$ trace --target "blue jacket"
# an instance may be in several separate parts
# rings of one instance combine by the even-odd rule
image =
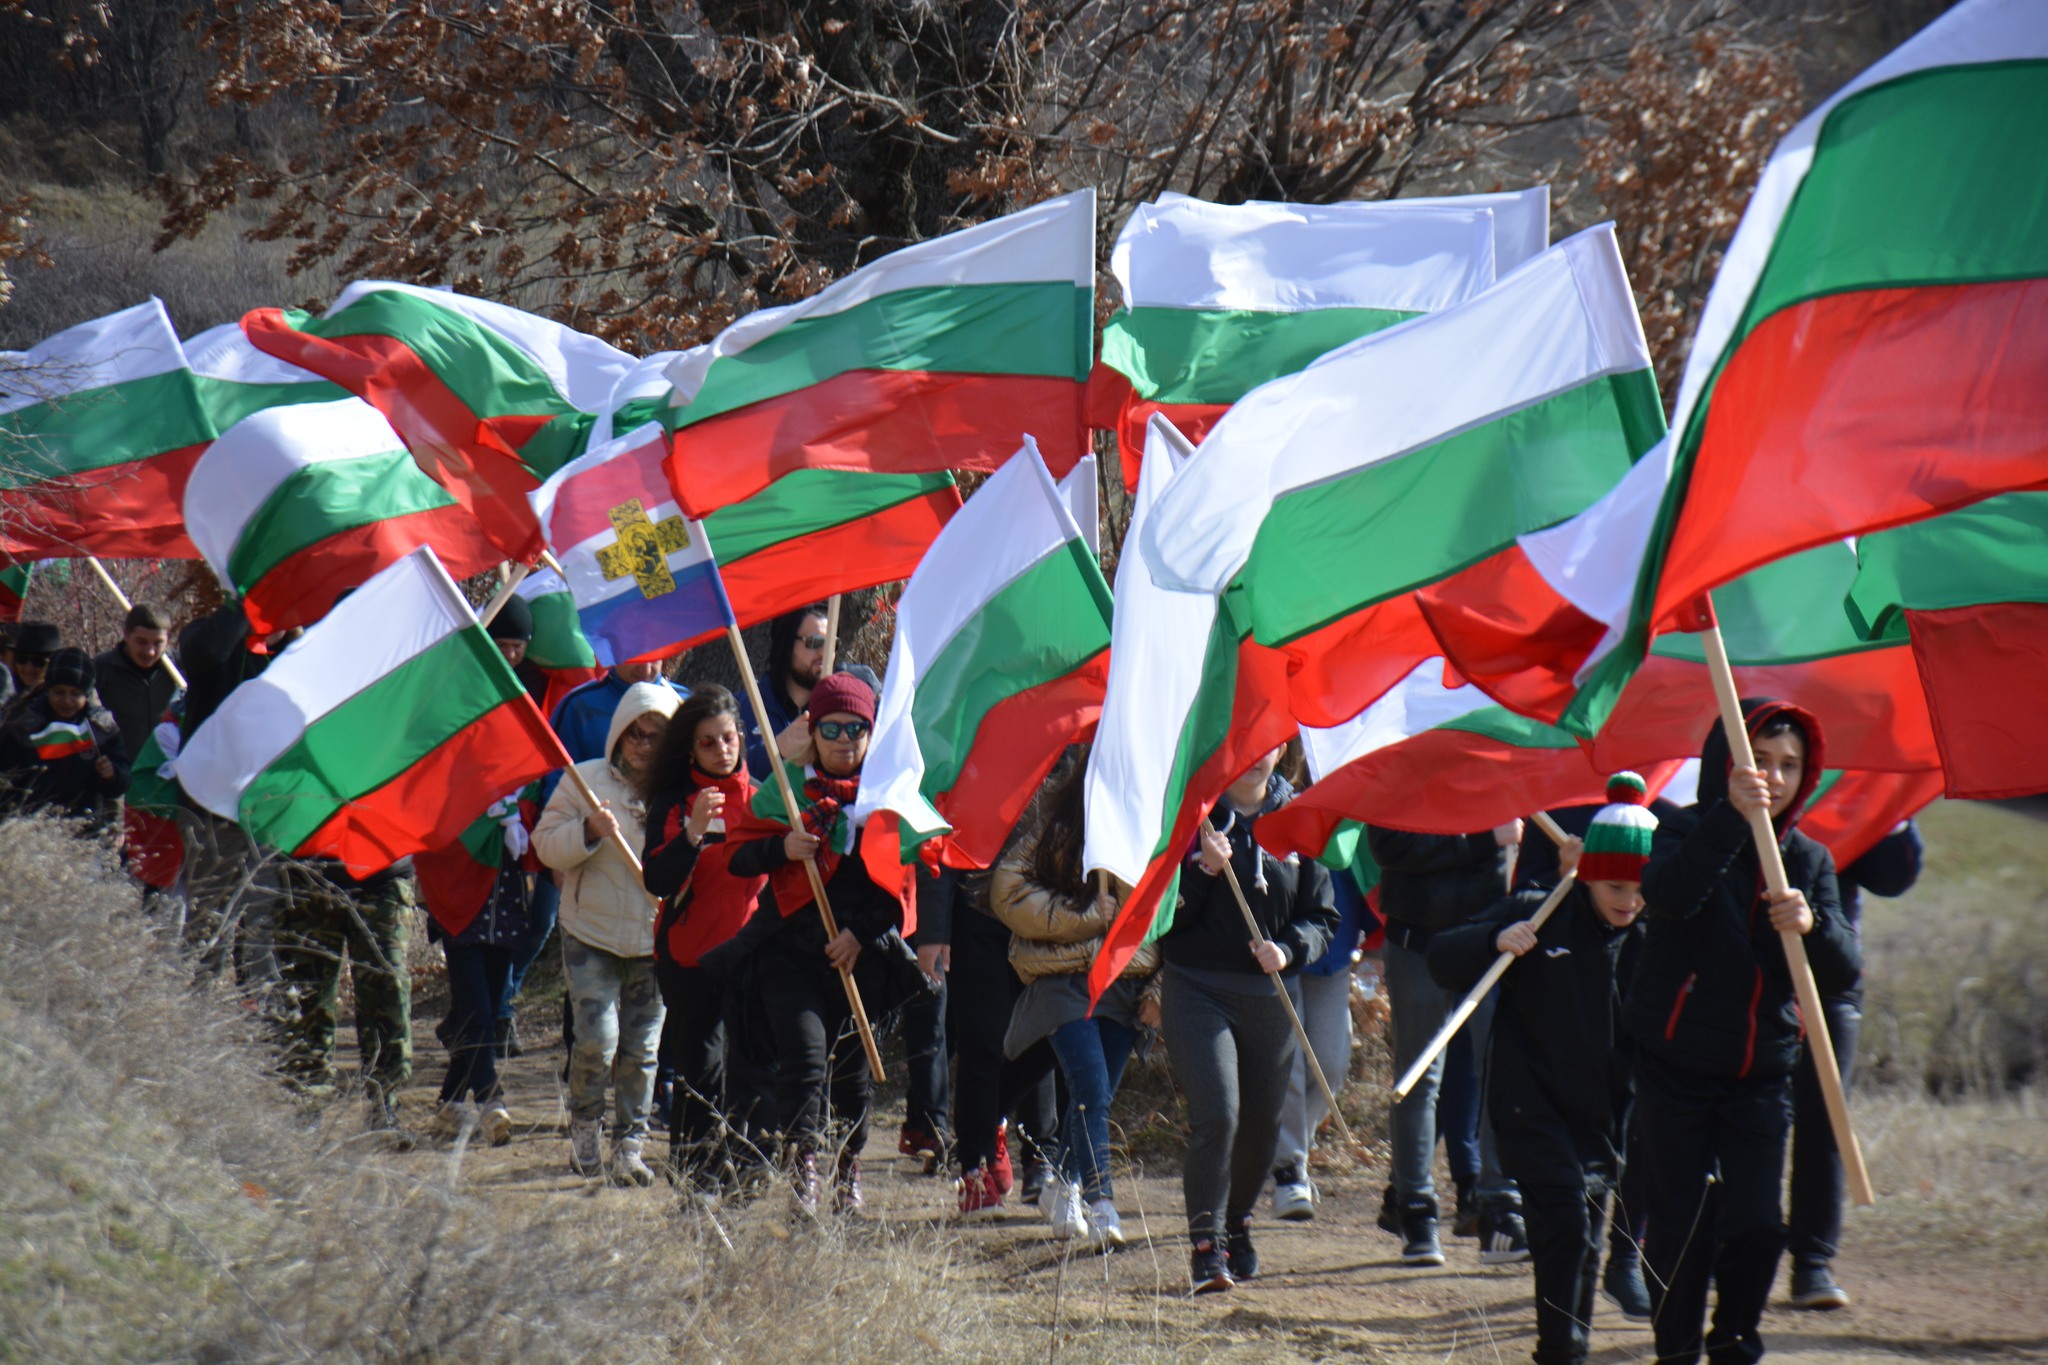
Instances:
[[[605,740],[616,708],[630,686],[613,669],[602,677],[573,690],[559,703],[550,722],[572,758],[578,762],[605,757]],[[663,680],[679,697],[688,698],[689,690],[671,681]]]

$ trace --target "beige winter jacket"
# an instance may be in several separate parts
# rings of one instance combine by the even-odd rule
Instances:
[[[1084,903],[1056,894],[1030,880],[1028,868],[1029,848],[1027,844],[997,865],[992,876],[989,899],[992,912],[1012,933],[1008,961],[1026,984],[1040,977],[1088,971],[1112,923],[1101,900],[1093,898]],[[1156,944],[1143,944],[1121,973],[1121,979],[1150,977],[1159,964]]]
[[[560,908],[560,928],[587,945],[622,958],[652,957],[657,902],[645,891],[641,877],[614,841],[607,838],[594,845],[585,842],[583,822],[592,809],[575,782],[565,774],[549,801],[531,838],[539,860],[564,874]],[[598,798],[612,810],[627,844],[637,852],[645,846],[645,806],[608,757],[575,764]],[[672,689],[651,684],[637,684],[626,691],[613,715],[606,742],[606,755],[615,753],[621,734],[642,715],[653,710],[672,717],[680,699]]]

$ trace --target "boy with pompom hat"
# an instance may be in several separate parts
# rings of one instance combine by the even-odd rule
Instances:
[[[1618,1182],[1631,1095],[1631,1047],[1622,1023],[1622,1005],[1640,943],[1641,880],[1657,824],[1642,777],[1624,772],[1609,780],[1606,805],[1595,815],[1583,841],[1574,839],[1560,856],[1579,878],[1540,929],[1528,923],[1546,896],[1535,889],[1511,895],[1464,924],[1436,933],[1426,953],[1431,974],[1447,991],[1468,991],[1503,951],[1522,959],[1502,977],[1486,1070],[1488,1103],[1505,1172],[1521,1190],[1535,1280],[1538,1365],[1586,1360],[1609,1194]]]

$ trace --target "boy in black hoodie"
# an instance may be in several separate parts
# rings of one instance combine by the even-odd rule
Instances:
[[[1489,1107],[1503,1166],[1521,1192],[1535,1279],[1538,1365],[1573,1365],[1586,1359],[1609,1194],[1618,1183],[1630,1101],[1632,1052],[1622,1026],[1622,1001],[1640,944],[1641,879],[1658,821],[1643,807],[1648,793],[1640,776],[1622,772],[1609,782],[1610,804],[1596,813],[1585,837],[1561,851],[1561,863],[1581,876],[1540,930],[1528,922],[1547,894],[1533,889],[1507,897],[1470,921],[1435,933],[1427,949],[1428,966],[1438,985],[1462,994],[1474,985],[1503,951],[1522,959],[1502,978],[1485,1069]]]
[[[1758,1329],[1785,1239],[1780,1196],[1791,1111],[1790,1075],[1802,1049],[1802,1027],[1780,931],[1800,933],[1822,995],[1848,988],[1859,969],[1858,947],[1840,908],[1833,860],[1823,846],[1793,828],[1824,768],[1822,734],[1812,715],[1781,701],[1753,700],[1742,703],[1757,767],[1737,769],[1718,721],[1702,748],[1698,802],[1660,825],[1644,880],[1648,932],[1627,1001],[1627,1027],[1637,1043],[1636,1104],[1649,1204],[1646,1249],[1659,1362],[1695,1362],[1703,1347],[1714,1362],[1754,1362],[1765,1353]],[[1767,809],[1779,842],[1790,889],[1782,899],[1770,899],[1751,836],[1749,815]],[[1711,1329],[1702,1338],[1710,1276],[1718,1294]]]

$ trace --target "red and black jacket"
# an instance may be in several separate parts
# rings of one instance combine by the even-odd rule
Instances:
[[[690,804],[703,789],[723,791],[727,818],[745,810],[753,795],[753,783],[744,770],[718,780],[693,771],[691,788],[657,794],[649,803],[643,859],[643,885],[663,902],[654,933],[656,958],[687,969],[698,966],[702,955],[730,939],[754,910],[767,877],[733,874],[729,864],[736,846],[717,831],[709,832],[701,845],[692,845],[685,828]]]
[[[1737,1078],[1782,1076],[1792,1071],[1803,1045],[1803,1028],[1781,940],[1769,923],[1765,884],[1747,823],[1725,797],[1732,759],[1718,722],[1702,748],[1698,803],[1661,821],[1643,881],[1648,931],[1625,1007],[1628,1030],[1644,1051],[1674,1066],[1708,1075]],[[1803,893],[1816,920],[1803,942],[1823,997],[1853,986],[1860,970],[1860,949],[1841,908],[1833,860],[1825,848],[1793,827],[1822,773],[1824,754],[1815,718],[1785,702],[1744,701],[1744,714],[1752,736],[1779,715],[1797,718],[1809,737],[1804,781],[1790,809],[1775,822],[1790,887]]]

